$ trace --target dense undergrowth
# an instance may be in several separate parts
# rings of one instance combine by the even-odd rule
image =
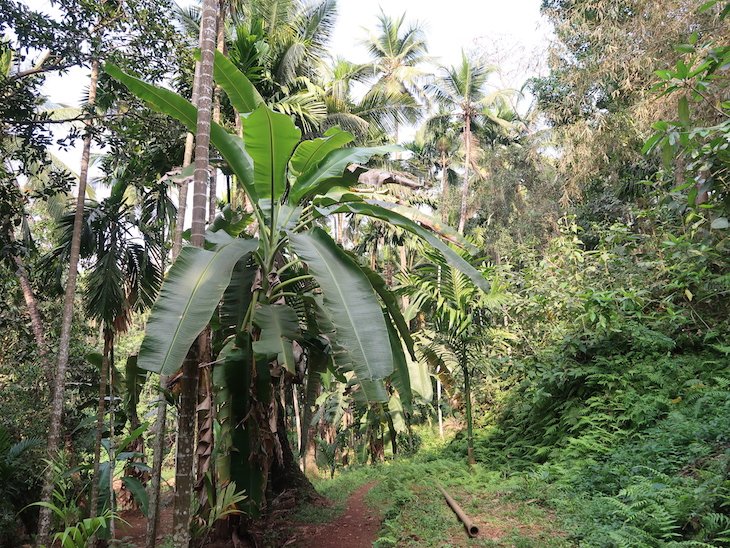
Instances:
[[[653,232],[636,224],[593,225],[588,230],[567,221],[542,255],[519,248],[512,263],[500,269],[512,292],[496,328],[489,331],[492,348],[481,364],[476,364],[475,468],[466,467],[467,439],[462,431],[446,446],[427,446],[412,457],[370,469],[357,469],[323,486],[328,494],[372,478],[380,482],[371,495],[379,507],[386,506],[381,545],[460,545],[452,516],[437,509],[436,481],[463,498],[478,520],[501,519],[501,534],[477,542],[529,546],[574,545],[593,547],[730,546],[730,347],[727,312],[730,283],[725,240],[712,240],[712,235],[677,231],[652,213]],[[521,524],[508,531],[511,518],[499,509],[512,504]],[[539,524],[537,533],[524,527],[526,522]],[[450,402],[459,409],[458,392]]]

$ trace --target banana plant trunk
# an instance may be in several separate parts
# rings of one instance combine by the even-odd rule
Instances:
[[[68,364],[74,304],[76,290],[84,208],[92,139],[91,122],[84,137],[79,175],[79,180],[72,235],[68,274],[64,299],[64,304],[59,341],[58,357],[52,390],[51,409],[47,450],[47,458],[52,461],[56,459],[60,444],[65,392],[65,381]],[[41,506],[37,542],[37,546],[50,545],[51,521],[51,509]],[[88,95],[88,104],[93,107],[96,99],[100,65],[98,60],[94,59],[91,64],[91,70]],[[41,497],[41,502],[50,503],[55,481],[53,467],[49,466],[45,474]]]
[[[217,38],[217,22],[218,4],[217,0],[203,0],[200,33],[200,68],[197,81],[197,118],[195,142],[195,168],[193,180],[194,186],[191,237],[192,246],[203,247],[207,205],[209,174],[209,159],[214,56]],[[198,364],[206,358],[200,355],[199,349],[208,347],[199,339],[183,364],[182,388],[178,418],[178,440],[176,456],[176,472],[175,501],[173,519],[173,542],[176,547],[187,548],[190,544],[191,506],[194,483],[195,424],[198,381]],[[207,337],[206,329],[200,337]]]

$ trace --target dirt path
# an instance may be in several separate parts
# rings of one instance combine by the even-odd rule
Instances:
[[[349,498],[344,513],[335,521],[317,528],[316,532],[310,536],[311,540],[298,543],[303,548],[370,548],[377,537],[377,533],[381,525],[381,520],[377,513],[366,505],[364,499],[367,494],[374,486],[376,482],[370,482],[357,489]]]

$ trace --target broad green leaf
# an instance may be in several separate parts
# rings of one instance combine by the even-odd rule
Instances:
[[[388,411],[391,417],[395,431],[398,433],[406,432],[407,428],[405,420],[404,407],[401,400],[397,394],[392,394],[388,401]]]
[[[408,364],[409,375],[412,393],[414,396],[418,395],[423,403],[430,403],[433,399],[433,386],[427,363],[422,360],[413,360],[406,356]]]
[[[270,457],[265,446],[259,438],[259,428],[256,419],[251,412],[253,403],[251,390],[254,362],[249,333],[242,333],[236,339],[236,347],[226,354],[223,363],[218,366],[223,370],[216,377],[219,392],[227,392],[228,396],[222,403],[221,409],[224,413],[218,415],[219,420],[224,417],[221,426],[228,434],[224,439],[230,439],[231,445],[227,455],[218,458],[226,463],[223,467],[219,463],[219,470],[229,471],[231,480],[235,481],[236,485],[245,491],[248,497],[243,506],[251,515],[258,515],[260,505],[264,498],[266,479],[262,462],[268,462]],[[267,406],[271,400],[270,378],[267,363],[262,362],[262,368],[257,368],[257,375],[255,396],[261,404]],[[262,392],[268,388],[268,392]]]
[[[353,135],[338,128],[334,127],[329,129],[322,138],[304,141],[298,145],[291,159],[291,173],[296,177],[316,167],[319,163],[327,154],[348,144],[354,140]]]
[[[137,478],[126,476],[121,479],[125,486],[133,496],[135,500],[139,505],[143,515],[147,517],[148,511],[148,496],[145,488]]]
[[[230,281],[234,266],[241,258],[257,249],[259,241],[237,239],[212,251],[191,247],[184,247],[177,259],[170,269],[161,289],[159,297],[152,310],[138,357],[138,364],[140,368],[166,375],[172,374],[180,368],[190,347],[208,323]]]
[[[351,213],[363,215],[385,221],[393,225],[408,231],[424,240],[443,255],[447,262],[470,278],[476,286],[486,292],[490,291],[490,285],[480,272],[471,265],[432,232],[397,212],[373,204],[362,202],[350,202],[341,204],[335,204],[325,207],[315,207],[321,215],[325,216],[335,213]]]
[[[214,77],[215,81],[225,92],[229,99],[231,104],[239,113],[244,114],[252,112],[260,105],[265,102],[255,87],[245,75],[224,55],[220,52],[216,50],[215,54]]]
[[[319,163],[297,178],[291,189],[289,196],[289,202],[294,204],[298,203],[304,198],[311,195],[325,192],[342,180],[344,172],[350,164],[360,164],[368,162],[372,156],[385,154],[402,150],[398,145],[385,145],[376,147],[358,148],[347,148],[334,150],[329,153]]]
[[[252,262],[248,256],[238,261],[234,269],[230,281],[223,295],[219,309],[219,323],[223,338],[236,334],[241,328],[252,298],[252,288],[257,271],[257,267]]]
[[[254,162],[254,185],[257,195],[262,198],[270,198],[273,203],[280,198],[286,189],[286,169],[293,150],[301,137],[301,133],[289,116],[271,111],[267,106],[261,105],[247,118],[243,132],[246,149]]]
[[[292,342],[300,337],[298,318],[293,308],[283,304],[276,304],[272,305],[262,305],[255,310],[253,322],[261,331],[259,340],[253,342],[253,349],[255,353],[268,359],[274,357],[278,360],[279,364],[284,365],[290,373],[295,373],[296,367],[292,346]]]
[[[381,276],[367,266],[358,264],[385,305],[388,313],[392,319],[395,326],[400,336],[398,345],[400,346],[400,338],[404,342],[410,355],[415,359],[415,349],[409,326],[402,313],[396,297],[390,290]]]
[[[684,126],[689,126],[690,122],[689,106],[687,96],[679,97],[678,105],[679,119]]]
[[[290,235],[292,247],[317,281],[323,293],[323,305],[335,326],[337,343],[345,349],[348,360],[359,381],[376,381],[386,378],[393,370],[393,361],[388,332],[380,305],[369,281],[357,264],[319,227],[305,233]]]
[[[406,408],[411,409],[412,405],[412,395],[408,363],[403,347],[402,343],[395,328],[392,324],[389,317],[386,317],[386,323],[389,334],[389,338],[394,364],[394,370],[391,377],[393,384],[400,395]]]
[[[362,393],[362,398],[359,394],[359,391],[354,394],[357,401],[378,402],[384,402],[388,401],[389,394],[385,387],[383,380],[379,379],[369,380],[365,379],[365,380],[358,379],[357,382],[360,386]]]
[[[111,63],[106,63],[104,69],[111,77],[125,85],[132,93],[149,104],[153,108],[178,120],[191,132],[195,133],[197,124],[197,108],[183,97],[170,90],[149,84],[125,73],[115,65]],[[257,196],[253,184],[253,162],[244,148],[243,142],[239,137],[230,134],[217,123],[211,122],[211,143],[216,147],[244,187],[252,201],[256,202]]]

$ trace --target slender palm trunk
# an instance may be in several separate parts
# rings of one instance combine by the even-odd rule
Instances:
[[[162,467],[165,451],[167,408],[167,401],[164,394],[168,383],[168,376],[162,374],[159,379],[159,385],[160,393],[154,427],[152,434],[154,439],[153,452],[153,463],[149,493],[148,514],[145,548],[154,548],[157,543],[157,533],[159,521],[159,501]],[[172,260],[176,260],[181,248],[182,233],[184,226],[187,196],[187,182],[183,182],[180,191],[180,201],[177,212],[173,239]],[[194,138],[192,133],[188,133],[184,152],[183,167],[187,167],[191,163],[193,151]],[[193,95],[195,102],[197,94],[194,90]],[[160,270],[165,271],[164,263]],[[198,72],[198,67],[196,63],[196,76]]]
[[[224,23],[225,15],[225,0],[220,0],[218,19],[216,44],[216,48],[220,53],[225,53],[225,27]],[[215,168],[211,175],[209,186],[209,223],[212,223],[215,218],[217,210],[217,171]],[[213,104],[213,121],[217,123],[221,123],[221,106],[220,97],[221,91],[220,86],[216,85],[214,89]]]
[[[462,189],[461,198],[459,223],[458,230],[463,235],[465,226],[467,214],[467,207],[469,192],[469,171],[471,163],[471,117],[467,111],[464,116],[464,133],[463,135],[465,147],[464,178]]]
[[[65,382],[69,353],[80,249],[80,240],[92,139],[91,127],[88,127],[83,140],[82,156],[79,173],[79,181],[69,261],[69,268],[64,299],[64,306],[59,344],[59,351],[52,391],[51,410],[47,450],[47,458],[52,461],[56,458],[60,444],[65,392]],[[44,507],[40,508],[38,539],[38,545],[50,545],[51,515],[50,509]],[[95,59],[91,64],[91,71],[88,96],[88,104],[94,106],[96,99],[99,70],[99,61]],[[53,468],[49,466],[45,476],[40,501],[50,502],[54,484]]]
[[[442,395],[442,384],[437,370],[436,386],[437,400],[437,412],[440,438],[443,439],[444,437],[443,414],[441,405]]]
[[[404,275],[408,270],[408,264],[407,251],[405,245],[401,245],[399,248],[400,270]],[[401,304],[403,311],[408,307],[410,303],[410,299],[407,295],[403,295],[401,299]]]
[[[198,109],[195,142],[195,162],[191,241],[192,245],[202,247],[204,241],[209,175],[209,155],[214,55],[216,44],[216,28],[218,5],[217,0],[203,0],[200,39],[201,58],[197,89],[198,90],[197,105]],[[191,502],[194,485],[193,465],[194,461],[196,405],[197,398],[199,354],[197,350],[207,346],[204,342],[199,340],[196,346],[196,351],[191,352],[184,363],[178,420],[178,440],[176,456],[176,477],[175,506],[173,520],[173,542],[176,547],[187,548],[190,543]],[[207,337],[207,330],[200,336]]]
[[[109,328],[104,328],[103,333],[104,342],[103,355],[101,370],[97,411],[97,419],[94,452],[93,477],[92,481],[90,502],[91,516],[97,515],[99,495],[100,463],[101,451],[101,443],[103,435],[104,425],[105,405],[107,392],[108,376],[110,365],[109,357],[111,349],[113,334]]]
[[[475,464],[474,454],[473,433],[472,403],[471,400],[471,383],[470,374],[467,363],[462,363],[462,369],[464,377],[464,393],[467,429],[467,458],[468,464]]]
[[[187,208],[189,180],[184,180],[181,184],[179,191],[178,204],[172,250],[173,261],[180,252],[182,245],[182,234],[184,231],[184,226]],[[188,132],[186,138],[183,161],[183,169],[192,163],[194,147],[194,133]],[[194,76],[192,99],[192,104],[197,104],[197,95],[198,93],[197,86],[199,78],[200,62],[196,62]]]
[[[446,166],[447,164],[446,152],[442,150],[441,155],[441,199],[440,201],[441,217],[442,222],[446,223],[448,219],[447,205],[448,179],[448,175]]]

